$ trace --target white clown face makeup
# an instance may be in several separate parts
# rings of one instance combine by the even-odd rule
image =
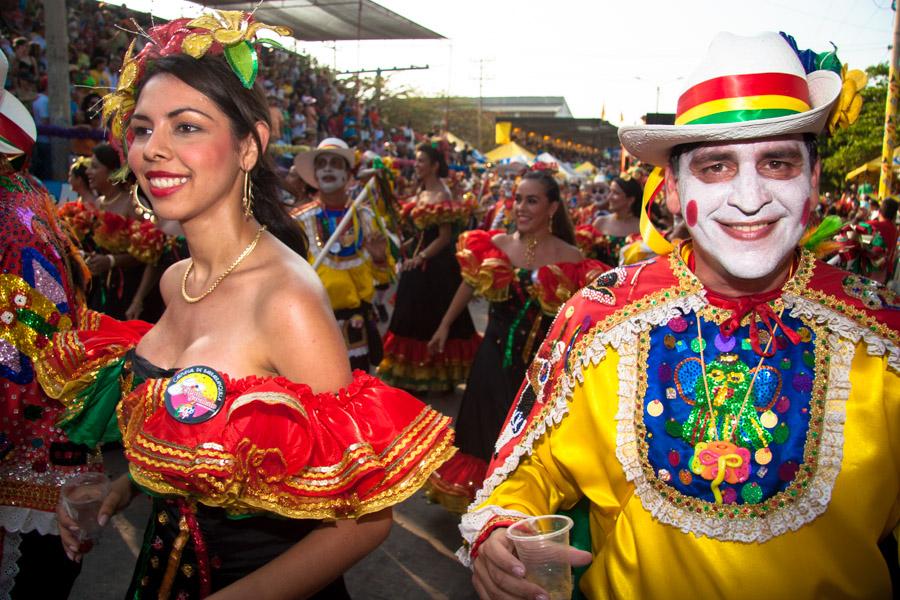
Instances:
[[[344,188],[348,181],[349,177],[348,166],[346,160],[342,157],[335,154],[324,153],[316,156],[314,163],[314,173],[320,190],[325,193],[331,193]]]
[[[805,230],[811,205],[811,197],[817,186],[818,175],[813,172],[806,145],[798,138],[778,138],[740,143],[703,145],[681,156],[678,163],[676,195],[670,187],[670,198],[682,215],[696,247],[713,261],[712,268],[724,275],[743,280],[757,280],[774,274],[795,247]]]

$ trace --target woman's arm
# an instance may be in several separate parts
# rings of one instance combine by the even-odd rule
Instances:
[[[403,270],[407,270],[417,268],[430,259],[452,242],[453,237],[452,226],[450,223],[443,223],[439,225],[438,236],[425,248],[421,250],[413,257],[403,263]]]
[[[87,258],[86,263],[92,275],[96,276],[104,274],[115,268],[119,268],[128,269],[143,264],[128,253],[107,254],[99,253],[95,253]]]
[[[471,300],[474,294],[474,289],[467,282],[462,282],[456,292],[436,331],[428,344],[428,348],[431,353],[436,354],[442,353],[449,334],[449,327],[463,311]]]
[[[210,600],[242,600],[248,598],[255,600],[274,600],[307,598],[334,580],[382,543],[389,533],[392,521],[391,509],[387,508],[356,520],[344,520],[331,523],[325,523],[275,559],[224,589],[210,596]]]

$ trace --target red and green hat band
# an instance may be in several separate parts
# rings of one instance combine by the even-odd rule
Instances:
[[[7,144],[20,150],[25,154],[29,154],[35,142],[18,124],[4,114],[0,114],[0,140]]]
[[[783,73],[762,73],[760,74],[734,75],[711,79],[691,87],[679,99],[675,125],[733,123],[772,118],[810,111],[808,84],[804,77]]]

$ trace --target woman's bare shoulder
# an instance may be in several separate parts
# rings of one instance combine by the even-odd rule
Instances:
[[[165,270],[160,279],[159,285],[162,298],[166,306],[170,305],[171,301],[180,291],[181,282],[185,272],[190,263],[190,259],[184,259],[171,265]]]

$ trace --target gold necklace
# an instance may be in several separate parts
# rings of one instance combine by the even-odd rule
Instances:
[[[258,230],[256,236],[252,241],[235,260],[214,282],[208,289],[199,296],[195,297],[190,296],[186,289],[186,283],[189,275],[193,267],[193,259],[189,264],[185,272],[182,280],[181,291],[183,299],[190,304],[196,303],[203,299],[215,290],[220,283],[254,250],[262,234],[266,230],[266,226],[261,226]]]
[[[104,208],[114,204],[122,197],[125,192],[120,191],[109,200],[105,195],[98,198],[97,203],[99,207]]]
[[[528,238],[527,243],[526,241],[525,258],[526,268],[533,269],[534,261],[535,261],[536,249],[540,241],[534,236]]]

